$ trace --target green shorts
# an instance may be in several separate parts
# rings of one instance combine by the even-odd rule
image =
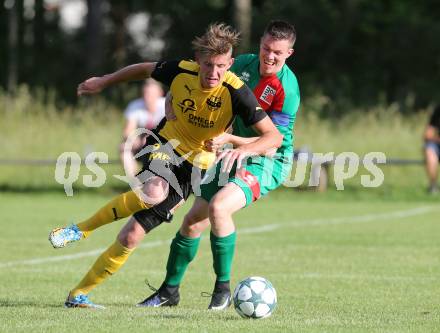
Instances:
[[[235,165],[229,174],[221,172],[221,162],[209,169],[202,181],[200,187],[202,198],[209,202],[215,194],[219,191],[228,183],[234,183],[239,186],[244,193],[246,198],[246,206],[264,196],[270,191],[279,187],[290,174],[292,166],[292,158],[280,158],[276,159],[267,157],[256,156],[248,159],[246,165],[237,172]]]

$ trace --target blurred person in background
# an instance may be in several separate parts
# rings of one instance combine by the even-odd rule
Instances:
[[[424,134],[424,139],[425,143],[424,147],[425,165],[428,178],[429,182],[428,189],[429,194],[436,194],[439,192],[439,188],[437,184],[438,172],[438,168],[440,156],[440,105],[435,107],[435,108],[425,129]]]
[[[165,104],[164,92],[160,83],[149,77],[145,82],[142,88],[142,97],[135,99],[129,103],[124,112],[125,123],[123,131],[123,140],[119,147],[120,158],[125,170],[126,176],[134,177],[138,170],[137,162],[134,157],[145,145],[147,134],[137,135],[134,140],[127,148],[132,149],[124,149],[130,135],[138,128],[154,129],[164,117],[165,113],[164,103]]]

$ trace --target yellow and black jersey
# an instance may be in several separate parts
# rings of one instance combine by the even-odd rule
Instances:
[[[213,162],[215,158],[214,154],[204,150],[204,142],[221,134],[230,126],[237,115],[241,118],[246,126],[250,126],[264,118],[266,114],[261,108],[253,93],[236,75],[229,71],[225,74],[223,82],[214,88],[206,89],[201,87],[199,76],[199,66],[196,62],[186,61],[172,61],[168,62],[159,62],[152,74],[153,78],[169,86],[173,97],[172,106],[177,118],[176,121],[165,122],[163,126],[158,128],[158,134],[167,140],[176,139],[180,144],[174,149],[181,155],[190,154],[186,159],[192,164],[206,170]]]

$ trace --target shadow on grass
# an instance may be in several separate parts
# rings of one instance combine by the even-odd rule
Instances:
[[[52,194],[65,194],[64,188],[60,185],[22,185],[0,184],[0,192],[4,193],[19,194],[41,194],[45,193]],[[111,194],[124,192],[128,190],[128,186],[126,186],[122,185],[118,185],[106,186],[98,189],[94,188],[78,187],[73,186],[73,193],[76,194],[80,193],[101,194]]]
[[[155,318],[160,319],[181,319],[179,320],[190,319],[185,314],[169,313],[152,313],[145,311],[145,316],[148,317],[155,319]]]
[[[194,318],[190,317],[186,314],[182,313],[182,314],[166,312],[168,313],[153,312],[155,313],[145,311],[145,316],[154,319],[171,319],[190,320],[194,320]],[[214,312],[206,310],[208,316],[212,319],[219,319],[229,321],[233,321],[242,320],[242,318],[237,315],[221,313],[219,317],[219,311]]]
[[[0,298],[0,308],[23,308],[27,307],[50,308],[62,308],[62,304],[61,306],[60,303],[46,303],[39,301],[38,302],[34,301],[26,301],[6,299]]]
[[[182,311],[182,308],[178,309],[168,308],[136,308],[145,317],[159,320],[166,319],[190,320],[194,320],[194,318],[184,313],[177,313]],[[64,309],[64,306],[58,302],[56,303],[45,303],[38,301],[25,301],[0,298],[0,308],[30,308],[28,307],[43,308]],[[204,310],[210,318],[215,318],[227,321],[242,321],[243,319],[238,314],[230,313],[220,313],[216,311]],[[132,303],[110,303],[105,305],[107,309],[114,308],[126,309],[135,307]],[[84,311],[86,309],[75,308],[74,310]],[[91,309],[94,311],[106,311],[104,310],[97,310]]]
[[[150,319],[155,319],[159,320],[166,319],[177,319],[185,321],[189,321],[194,320],[193,312],[198,314],[201,313],[205,315],[211,319],[219,319],[228,321],[232,321],[243,320],[238,314],[234,314],[233,310],[230,312],[229,310],[225,312],[223,311],[214,311],[203,308],[198,309],[193,307],[189,308],[181,307],[162,307],[158,308],[148,307],[135,307],[133,303],[108,303],[104,304],[109,308],[115,308],[123,310],[129,308],[139,314]]]

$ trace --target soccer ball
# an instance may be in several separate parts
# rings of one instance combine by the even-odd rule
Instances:
[[[269,281],[261,277],[249,277],[239,282],[234,291],[233,296],[233,300],[235,309],[240,316],[244,318],[252,318],[254,319],[265,318],[271,315],[275,308],[277,303],[277,297],[275,289]]]

